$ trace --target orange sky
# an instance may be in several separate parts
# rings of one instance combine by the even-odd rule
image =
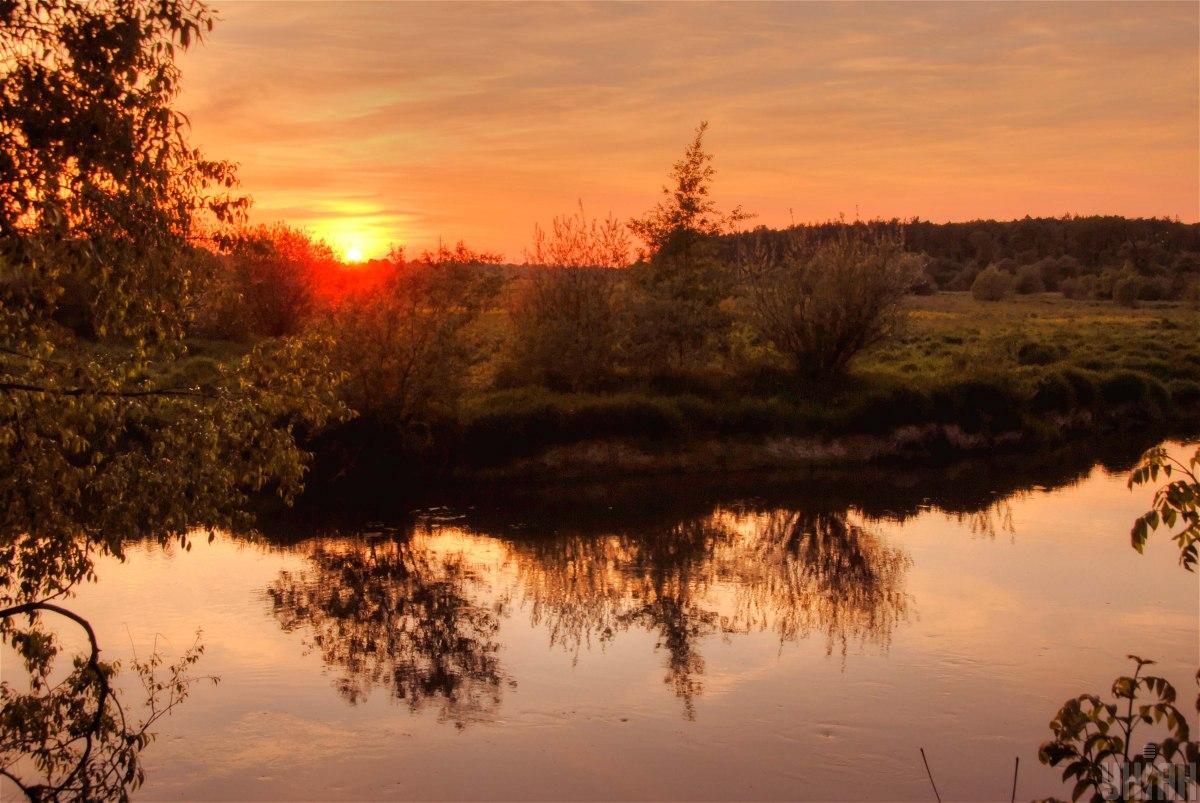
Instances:
[[[286,220],[323,236],[343,254],[352,247],[378,257],[392,241],[418,250],[444,236],[520,260],[534,223],[573,209],[580,199],[591,214],[627,217],[652,206],[667,171],[701,118],[711,121],[708,146],[717,156],[716,198],[726,207],[741,204],[770,226],[847,214],[944,220],[1097,213],[1200,217],[1200,3],[1116,4],[577,4],[255,3],[218,3],[222,20],[204,46],[184,57],[185,90],[180,106],[192,119],[194,140],[211,155],[240,162],[243,187],[255,199],[254,221]]]

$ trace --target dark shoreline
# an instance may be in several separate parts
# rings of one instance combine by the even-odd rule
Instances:
[[[715,503],[756,504],[787,500],[815,506],[852,506],[871,517],[905,518],[928,506],[955,513],[976,513],[1012,494],[1028,488],[1051,489],[1079,481],[1098,466],[1111,473],[1126,474],[1145,450],[1165,440],[1192,441],[1200,439],[1200,426],[1158,427],[1080,436],[1053,446],[1030,447],[1011,442],[995,448],[931,453],[919,457],[893,455],[860,462],[827,462],[733,470],[629,472],[601,475],[544,475],[471,476],[379,471],[324,485],[312,485],[290,510],[266,499],[259,508],[259,526],[272,541],[292,542],[321,531],[354,531],[379,522],[413,522],[415,517],[444,515],[504,522],[513,527],[528,518],[549,518],[571,528],[599,523],[692,500],[701,508]]]

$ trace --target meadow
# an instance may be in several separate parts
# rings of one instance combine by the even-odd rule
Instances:
[[[577,393],[527,384],[499,387],[512,324],[500,306],[487,309],[473,324],[486,356],[475,365],[452,418],[402,430],[369,417],[353,420],[314,440],[319,456],[315,478],[369,474],[458,477],[555,477],[790,467],[896,458],[920,459],[983,450],[1048,448],[1079,437],[1130,430],[1188,434],[1200,423],[1200,320],[1195,310],[1176,302],[1151,302],[1132,309],[1106,301],[1068,299],[1054,292],[984,303],[960,291],[904,298],[902,323],[896,336],[863,352],[841,377],[801,382],[788,371],[756,364],[706,374],[620,381],[610,388]],[[346,472],[347,455],[355,467]]]

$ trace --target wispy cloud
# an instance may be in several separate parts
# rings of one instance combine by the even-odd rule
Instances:
[[[354,235],[380,251],[390,240],[424,246],[441,235],[519,255],[534,222],[570,209],[580,197],[594,211],[631,215],[652,204],[664,174],[699,119],[711,120],[710,146],[718,155],[718,197],[758,211],[764,223],[829,217],[840,212],[953,219],[1092,212],[1200,218],[1199,7],[1193,3],[945,4],[602,4],[234,3],[204,47],[186,56],[184,108],[192,115],[195,138],[213,154],[237,160],[260,219],[289,219],[336,239]]]

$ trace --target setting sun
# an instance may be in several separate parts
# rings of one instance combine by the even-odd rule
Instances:
[[[357,263],[363,261],[363,255],[361,249],[357,246],[350,246],[345,252],[345,260],[350,263]]]

